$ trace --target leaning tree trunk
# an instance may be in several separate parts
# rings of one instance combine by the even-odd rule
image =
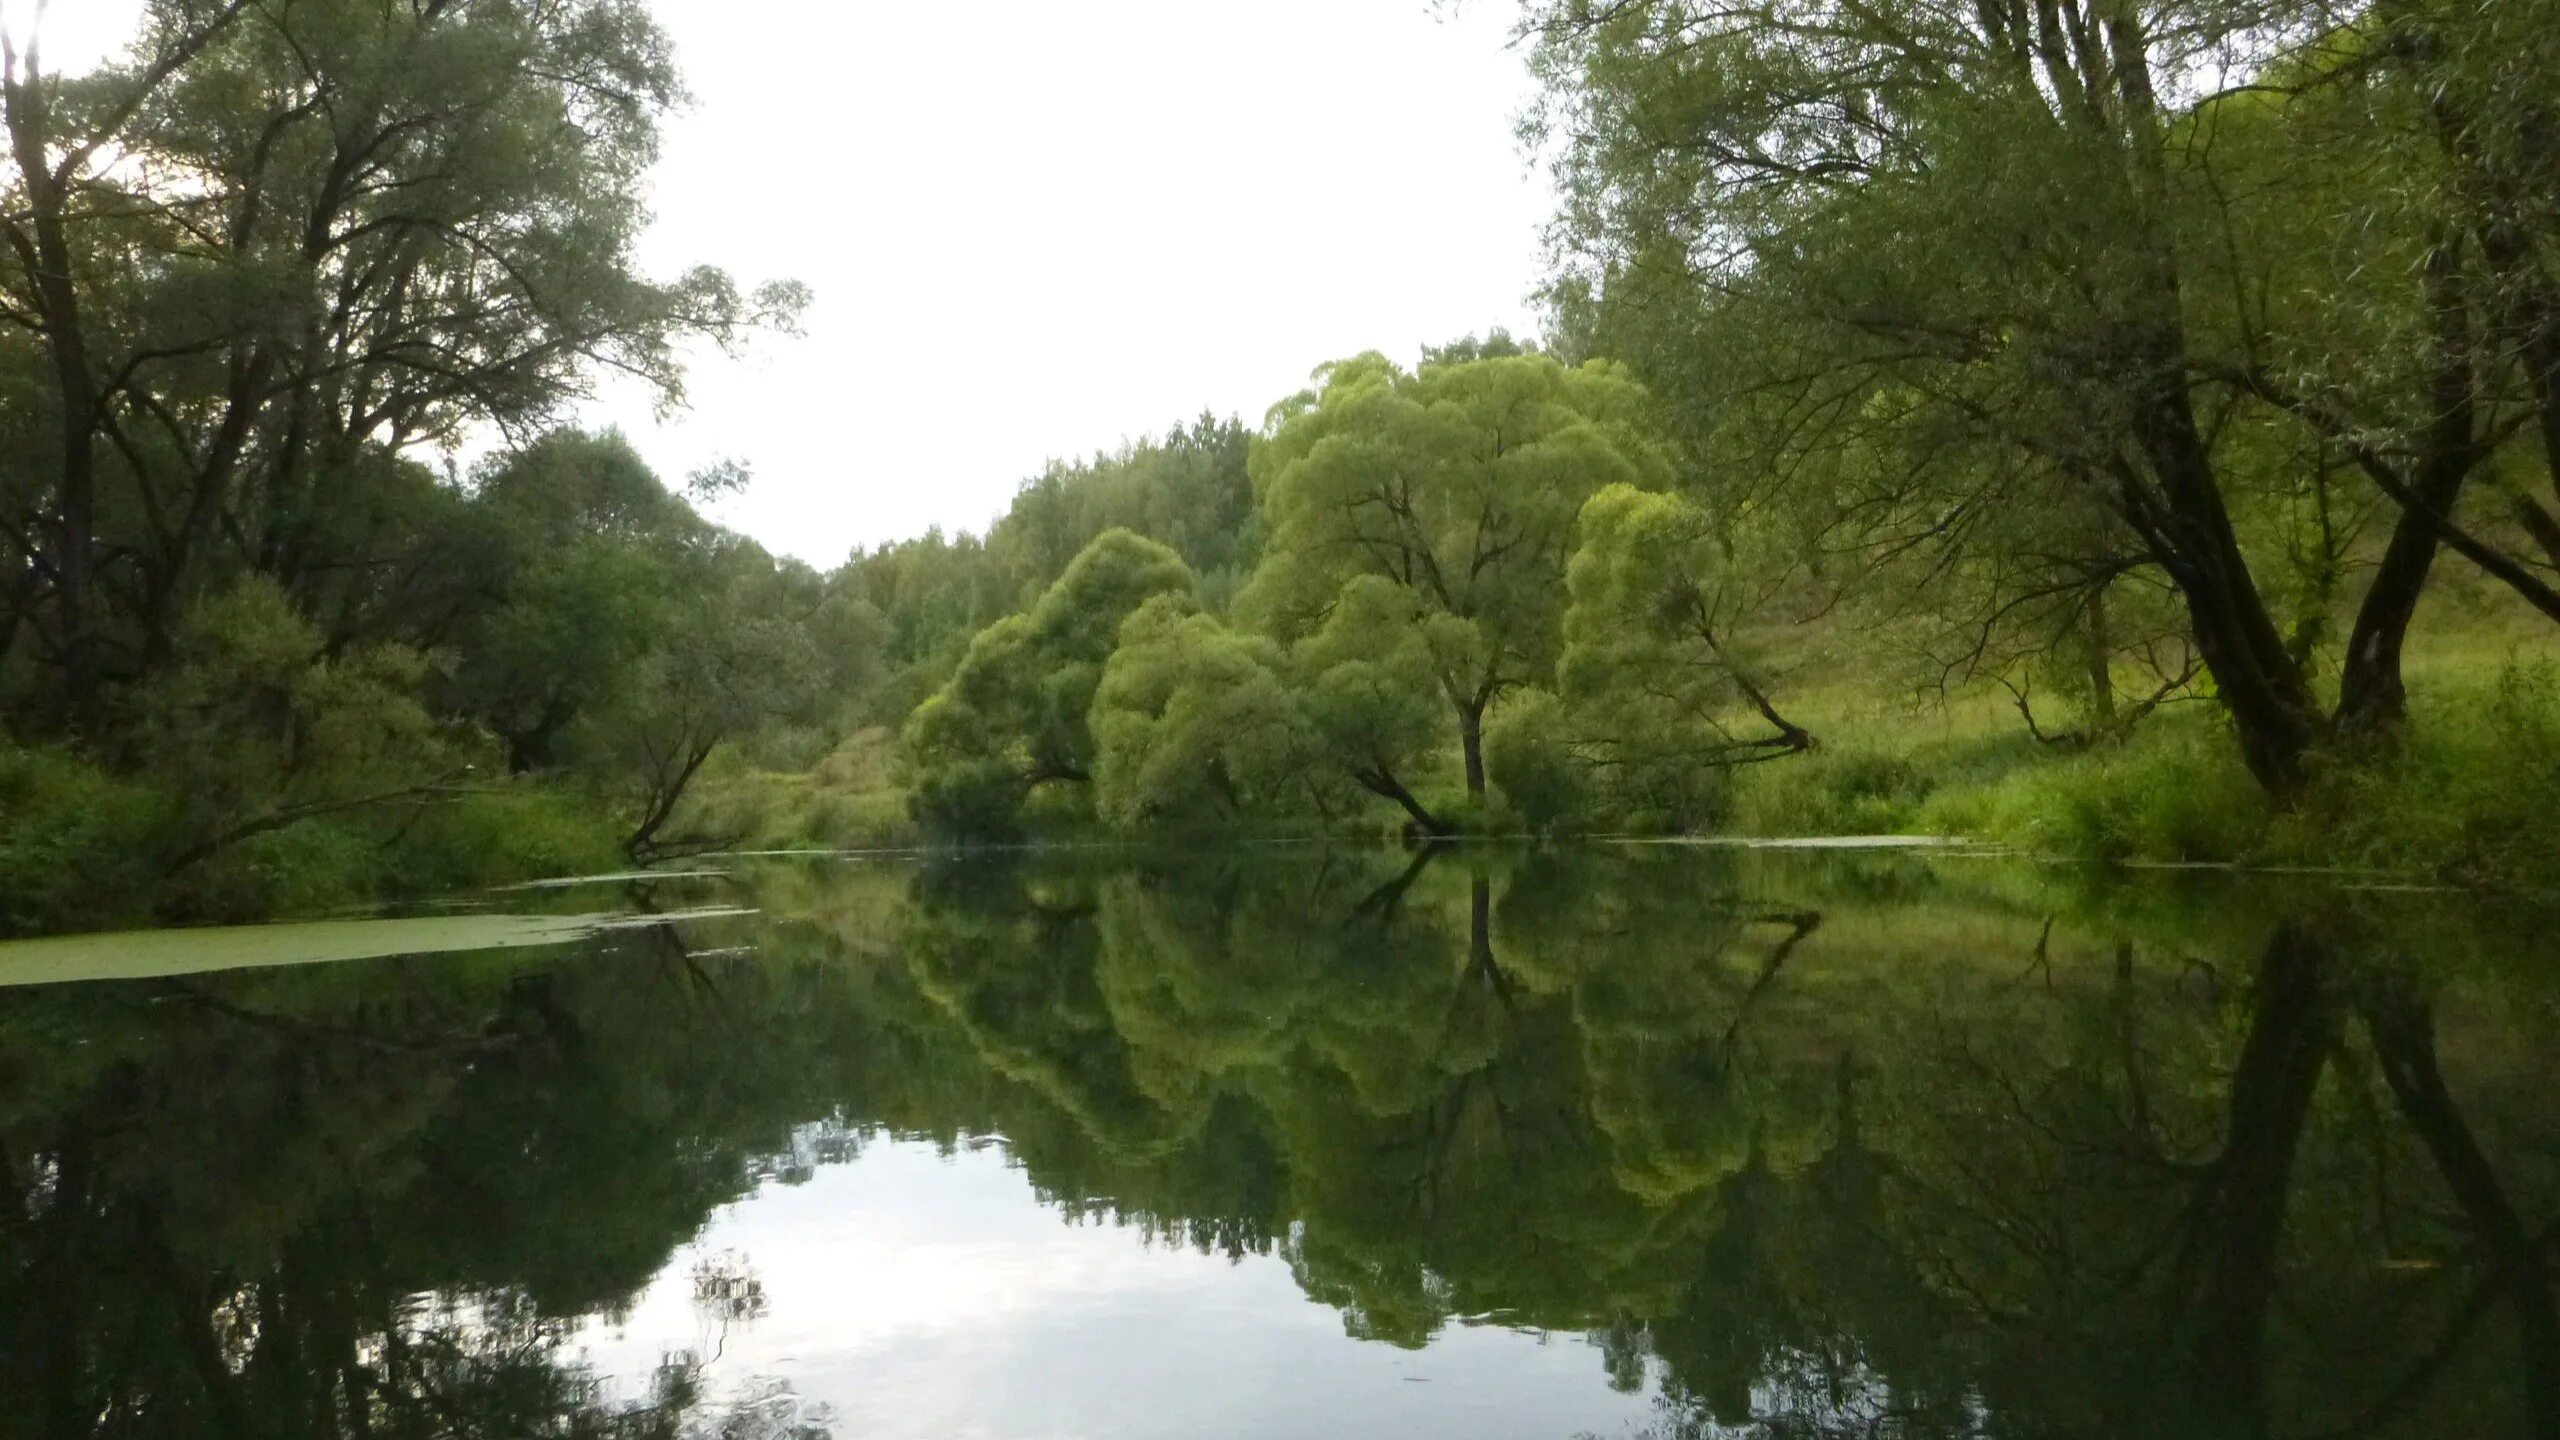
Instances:
[[[1362,787],[1383,798],[1391,800],[1406,812],[1415,831],[1428,837],[1444,837],[1456,833],[1454,828],[1423,805],[1389,768],[1381,764],[1354,772],[1354,778]]]
[[[2231,720],[2247,768],[2273,802],[2290,804],[2302,790],[2309,755],[2327,728],[2302,668],[2284,644],[2243,557],[2185,395],[2155,396],[2148,447],[2161,483],[2155,495],[2131,475],[2121,476],[2127,517],[2145,537],[2185,603],[2197,648]]]
[[[2434,336],[2425,447],[2410,485],[2414,506],[2403,507],[2354,623],[2342,672],[2337,724],[2343,734],[2388,738],[2406,722],[2407,699],[2401,664],[2406,637],[2442,542],[2435,517],[2449,516],[2475,463],[2475,410],[2469,315],[2459,290],[2458,259],[2450,244],[2442,241],[2428,254],[2425,285]]]
[[[2274,1296],[2293,1168],[2322,1073],[2335,1045],[2336,1020],[2325,993],[2326,955],[2308,935],[2286,926],[2270,940],[2256,983],[2251,1022],[2230,1087],[2223,1150],[2208,1171],[2194,1212],[2202,1228],[2192,1242],[2208,1258],[2195,1298],[2197,1321],[2189,1354],[2193,1387],[2189,1399],[2206,1434],[2218,1440],[2264,1435],[2266,1398],[2265,1329]]]

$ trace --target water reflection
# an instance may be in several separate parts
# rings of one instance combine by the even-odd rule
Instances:
[[[2534,922],[2448,901],[2212,884],[2135,888],[1970,860],[1587,854],[1418,857],[1260,853],[1175,863],[780,866],[751,879],[763,912],[608,934],[579,947],[0,993],[0,1391],[0,1432],[50,1436],[817,1436],[829,1422],[777,1377],[728,1374],[723,1340],[772,1308],[754,1255],[684,1251],[719,1206],[856,1159],[880,1132],[955,1147],[997,1135],[1047,1206],[1176,1247],[1286,1266],[1296,1299],[1333,1308],[1350,1342],[1409,1347],[1488,1323],[1590,1337],[1588,1387],[1643,1395],[1660,1435],[2560,1435],[2560,1334],[2548,1254],[2560,1207],[2560,1119],[2551,1106],[2553,999]],[[706,1338],[635,1375],[588,1369],[575,1342],[583,1320],[627,1307],[677,1255]],[[1365,1433],[1360,1415],[1323,1415],[1325,1433]]]

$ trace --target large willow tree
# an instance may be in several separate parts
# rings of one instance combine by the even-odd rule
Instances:
[[[2404,710],[2399,654],[2439,549],[2448,545],[2556,617],[2560,594],[2460,508],[2466,487],[2515,431],[2495,402],[2532,375],[2527,281],[2499,279],[2498,228],[2531,230],[2515,134],[2548,121],[2549,43],[2507,45],[2507,71],[2489,62],[2479,7],[1989,0],[1982,4],[1565,0],[1531,6],[1529,21],[1565,190],[1560,297],[1582,340],[1625,357],[1703,433],[1750,456],[1758,484],[1811,512],[1830,545],[1883,562],[1923,557],[1919,576],[1994,575],[1986,617],[2088,596],[2139,570],[2171,586],[2251,771],[2280,800],[2301,789],[2313,754],[2341,732],[2391,730]],[[2382,501],[2391,532],[2353,606],[2335,707],[2324,706],[2306,633],[2250,524],[2329,486],[2335,470]],[[2549,258],[2510,234],[2508,273]],[[2462,96],[2490,123],[2447,113]],[[2306,355],[2350,359],[2320,374]]]
[[[1193,597],[1198,580],[1173,550],[1124,529],[1111,529],[1089,544],[1027,610],[1004,618],[975,635],[949,680],[913,712],[903,730],[903,747],[915,785],[911,806],[918,819],[951,836],[1013,839],[1025,804],[1042,786],[1086,786],[1094,776],[1096,735],[1089,715],[1126,621],[1159,596]]]
[[[1568,366],[1544,355],[1502,355],[1425,365],[1411,373],[1372,353],[1326,368],[1318,388],[1276,407],[1274,430],[1253,457],[1254,479],[1267,538],[1264,558],[1239,606],[1286,640],[1307,637],[1352,610],[1378,616],[1379,632],[1361,645],[1375,657],[1417,638],[1427,653],[1426,670],[1454,720],[1470,797],[1484,794],[1483,719],[1492,700],[1511,688],[1550,682],[1560,641],[1564,571],[1576,515],[1587,498],[1612,483],[1659,489],[1671,468],[1649,424],[1645,394],[1614,364]],[[1342,606],[1352,587],[1384,584],[1401,592],[1402,605]]]

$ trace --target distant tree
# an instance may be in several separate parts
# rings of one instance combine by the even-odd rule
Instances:
[[[1288,657],[1270,640],[1232,629],[1199,610],[1189,595],[1175,591],[1146,601],[1124,624],[1091,710],[1096,810],[1108,822],[1124,826],[1169,822],[1243,822],[1326,808],[1326,786],[1340,783],[1321,763],[1316,736],[1288,680]]]
[[[913,806],[919,819],[951,834],[983,838],[1013,834],[1024,800],[1042,786],[1091,780],[1095,745],[1087,716],[1124,620],[1155,595],[1193,593],[1197,581],[1174,551],[1125,530],[1110,530],[1095,539],[1026,612],[1006,617],[977,634],[948,682],[916,709],[905,726],[904,745],[914,780]]]
[[[1080,462],[1057,462],[1023,485],[1008,510],[987,533],[989,561],[1003,571],[1025,605],[1060,574],[1075,555],[1105,530],[1122,527],[1166,545],[1180,555],[1214,596],[1227,593],[1254,558],[1253,496],[1247,465],[1252,435],[1239,421],[1202,414],[1191,422]]]
[[[1505,327],[1495,326],[1481,337],[1470,334],[1447,344],[1424,347],[1420,363],[1422,367],[1467,363],[1485,359],[1508,358],[1537,354],[1541,349],[1534,339],[1526,341],[1515,339]]]
[[[1668,462],[1644,420],[1644,394],[1614,365],[1565,366],[1545,356],[1517,355],[1403,370],[1378,355],[1366,355],[1326,367],[1316,388],[1276,407],[1271,431],[1254,453],[1254,475],[1266,533],[1266,555],[1239,603],[1244,614],[1287,642],[1324,627],[1355,581],[1400,591],[1399,636],[1368,635],[1372,655],[1410,634],[1457,731],[1468,794],[1483,795],[1482,722],[1487,708],[1504,690],[1550,677],[1559,640],[1564,568],[1574,517],[1586,498],[1611,483],[1658,488],[1669,476]],[[1394,608],[1377,596],[1358,607],[1363,619],[1382,619]]]

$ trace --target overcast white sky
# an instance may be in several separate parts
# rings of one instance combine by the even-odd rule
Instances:
[[[803,339],[763,341],[741,360],[709,355],[694,367],[690,410],[661,425],[637,396],[608,396],[587,419],[622,426],[671,482],[716,457],[747,461],[756,483],[716,517],[779,550],[828,566],[856,545],[987,524],[1047,457],[1083,455],[1209,409],[1254,421],[1322,361],[1374,348],[1408,359],[1420,346],[1499,324],[1527,331],[1549,193],[1511,136],[1530,89],[1505,0],[1472,0],[1450,15],[1414,0],[652,0],[697,99],[668,129],[643,261],[655,271],[714,262],[746,282],[791,276],[815,289]],[[45,24],[52,64],[120,41],[139,0],[54,0]],[[0,0],[20,26],[30,0]]]

